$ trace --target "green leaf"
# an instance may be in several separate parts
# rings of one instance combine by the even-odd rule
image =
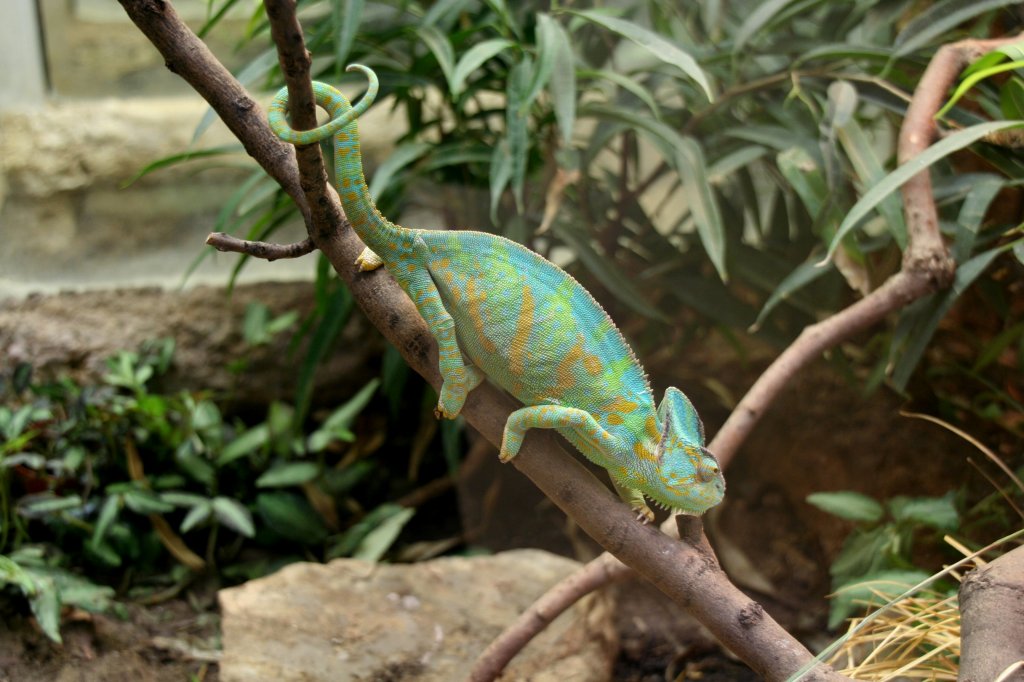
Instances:
[[[838,138],[851,162],[862,187],[873,187],[885,177],[885,171],[882,164],[873,151],[873,144],[852,114],[844,122],[837,125],[836,131]],[[878,212],[882,215],[889,230],[901,250],[907,246],[907,231],[900,198],[895,195],[889,195],[878,204]],[[845,84],[852,90],[852,86]]]
[[[276,533],[287,540],[305,545],[314,545],[320,543],[327,537],[328,531],[321,518],[304,497],[285,490],[258,494],[256,502],[256,510],[267,526]]]
[[[209,502],[208,498],[197,494],[179,491],[168,491],[160,493],[160,497],[164,502],[180,507],[192,507],[204,504]]]
[[[992,202],[1006,183],[1006,179],[993,175],[986,175],[975,181],[963,202],[957,220],[957,230],[956,239],[952,247],[952,255],[955,262],[961,263],[967,260],[973,250],[978,232]]]
[[[499,144],[495,145],[490,165],[489,181],[490,199],[490,217],[493,224],[498,225],[498,217],[497,213],[502,195],[512,177],[513,165],[508,140],[504,139]]]
[[[894,42],[895,48],[891,56],[895,60],[928,44],[945,33],[982,14],[1002,7],[1019,4],[1016,0],[976,0],[966,3],[961,0],[939,0],[915,16],[897,36]]]
[[[229,463],[246,456],[262,448],[269,440],[269,426],[264,423],[251,428],[241,434],[225,446],[216,462],[217,467],[222,467]]]
[[[364,0],[331,0],[332,13],[331,17],[334,36],[334,53],[336,74],[339,75],[346,65],[346,61],[354,43],[360,27],[365,4]]]
[[[606,15],[596,10],[571,11],[571,13],[613,31],[637,44],[659,60],[676,67],[701,87],[710,102],[714,100],[712,89],[708,76],[693,57],[677,46],[656,33],[627,20]]]
[[[126,188],[146,175],[157,170],[189,161],[217,156],[242,153],[244,149],[240,144],[236,143],[197,150],[191,150],[161,158],[146,165],[130,178],[122,183],[121,188]]]
[[[61,643],[60,624],[61,601],[59,592],[52,578],[45,576],[38,576],[36,579],[37,589],[34,594],[27,596],[33,614],[44,633],[54,642]]]
[[[383,556],[396,540],[405,524],[415,515],[415,508],[403,508],[389,516],[381,523],[364,537],[353,554],[353,558],[375,563]]]
[[[249,345],[261,345],[267,343],[271,338],[266,329],[269,318],[269,309],[266,305],[259,301],[251,301],[246,307],[242,324],[243,337]]]
[[[392,503],[385,503],[374,509],[359,521],[353,525],[340,535],[333,538],[326,554],[327,560],[345,556],[352,556],[363,541],[372,531],[391,517],[402,512],[404,508]]]
[[[246,537],[253,537],[255,533],[252,517],[248,509],[238,501],[219,495],[212,500],[212,509],[219,522]]]
[[[780,152],[776,155],[776,163],[781,173],[803,203],[809,215],[814,218],[819,215],[828,196],[828,188],[823,172],[814,159],[803,147],[795,146]]]
[[[1004,117],[1008,119],[1024,119],[1024,80],[1014,77],[1004,83],[1000,89],[1000,109]]]
[[[757,3],[756,8],[748,14],[734,35],[732,51],[734,55],[740,53],[750,39],[770,23],[791,4],[796,0],[769,0],[764,2]]]
[[[881,520],[884,511],[882,505],[875,500],[862,494],[851,491],[838,491],[836,492],[827,492],[813,493],[806,498],[807,502],[826,512],[847,520],[866,522],[876,522]]]
[[[792,294],[831,271],[831,268],[819,266],[813,259],[799,265],[788,275],[782,280],[769,297],[749,331],[753,333],[759,330],[765,319],[776,306],[789,298]]]
[[[82,506],[82,498],[78,495],[59,497],[51,493],[44,493],[31,497],[23,497],[18,506],[22,515],[32,518],[77,509]]]
[[[380,380],[376,378],[369,382],[344,404],[335,410],[324,422],[321,427],[310,435],[307,442],[308,449],[312,452],[319,452],[334,440],[351,441],[355,439],[351,431],[351,425],[355,418],[364,408],[380,385]]]
[[[600,70],[581,70],[576,73],[579,78],[601,79],[612,83],[632,94],[643,102],[650,110],[655,119],[661,119],[660,106],[647,88],[628,76],[614,71],[602,69]]]
[[[524,211],[523,195],[529,148],[528,123],[529,92],[533,70],[533,62],[528,55],[524,55],[521,61],[514,66],[509,73],[506,94],[506,143],[511,166],[510,171],[510,180],[517,209],[520,214]]]
[[[399,171],[420,158],[435,147],[434,143],[409,141],[398,145],[377,168],[370,183],[369,188],[371,196],[378,197],[389,188],[392,179]]]
[[[183,520],[179,528],[181,533],[186,533],[209,519],[213,513],[213,504],[204,500],[202,503],[192,507]]]
[[[414,30],[427,46],[435,57],[451,89],[454,82],[454,51],[449,38],[434,25],[418,25]]]
[[[959,526],[959,517],[954,502],[952,493],[942,497],[926,497],[912,498],[897,496],[888,501],[888,506],[893,517],[897,521],[914,525],[923,524],[945,532],[955,531]]]
[[[336,290],[329,294],[325,300],[318,302],[318,309],[320,320],[313,333],[299,369],[296,393],[295,424],[300,425],[307,415],[312,395],[317,367],[332,349],[335,340],[350,317],[354,304],[353,297],[347,289],[339,286]]]
[[[892,353],[896,353],[898,345],[903,345],[899,358],[892,372],[892,382],[898,391],[903,391],[913,371],[942,319],[956,300],[992,262],[997,256],[1023,242],[1019,240],[979,254],[958,267],[950,289],[907,311],[900,323],[910,327],[905,344],[900,344],[901,338],[894,336]]]
[[[576,110],[576,77],[575,62],[571,43],[567,33],[561,24],[545,13],[539,13],[538,18],[538,35],[542,63],[550,63],[550,81],[549,91],[553,100],[555,116],[562,138],[562,144],[567,147],[570,145],[575,122]]]
[[[1024,121],[998,121],[978,124],[951,134],[900,166],[886,176],[863,195],[850,210],[840,225],[830,245],[826,258],[830,258],[844,237],[873,209],[883,200],[897,190],[912,177],[946,156],[966,147],[990,134],[1024,125]]]
[[[717,201],[709,183],[703,152],[699,144],[692,137],[683,137],[677,148],[676,165],[683,183],[682,191],[704,248],[722,280],[727,281],[728,277],[726,269],[726,246],[725,231]]]
[[[495,12],[499,20],[499,26],[506,28],[516,36],[522,39],[522,32],[521,28],[515,20],[506,3],[505,0],[484,0],[490,9]]]
[[[319,465],[313,462],[300,461],[283,463],[275,466],[268,470],[256,480],[256,486],[261,488],[284,487],[298,485],[315,479],[321,471]]]
[[[127,491],[123,494],[123,499],[126,506],[133,511],[137,513],[146,515],[153,514],[163,514],[174,510],[174,506],[162,500],[156,494],[149,490],[140,488],[135,488]]]
[[[453,98],[457,97],[465,90],[467,78],[477,69],[490,59],[505,50],[516,45],[513,41],[499,38],[484,41],[475,45],[465,52],[454,67],[451,79],[449,81],[449,88]]]
[[[111,524],[115,521],[120,509],[121,501],[120,496],[112,495],[106,498],[101,508],[94,529],[93,536],[93,541],[98,543],[102,541]]]
[[[969,65],[961,74],[961,78],[965,78],[979,71],[987,69],[1006,60],[1019,60],[1024,59],[1024,41],[1000,47],[987,53]]]
[[[1024,68],[1024,59],[1006,64],[1002,64],[976,72],[970,76],[963,79],[944,106],[934,115],[936,119],[942,118],[946,114],[955,106],[957,102],[979,82],[992,76],[1009,71]]]
[[[833,597],[828,624],[829,630],[839,626],[847,616],[857,611],[866,611],[870,605],[881,605],[886,603],[887,598],[898,595],[929,577],[927,572],[916,570],[885,570],[861,577],[839,587]]]

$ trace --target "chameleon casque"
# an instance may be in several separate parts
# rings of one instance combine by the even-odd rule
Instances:
[[[367,248],[355,262],[364,272],[384,265],[412,300],[438,343],[440,370],[443,380],[436,413],[452,419],[458,415],[469,393],[486,377],[525,404],[509,416],[504,432],[499,458],[505,463],[517,454],[528,428],[555,428],[589,459],[607,470],[618,492],[644,520],[654,518],[644,499],[644,494],[658,505],[683,513],[700,514],[721,501],[726,487],[716,458],[704,448],[704,429],[693,406],[680,390],[670,387],[656,410],[646,374],[619,330],[593,297],[566,272],[534,252],[506,238],[476,231],[407,229],[389,222],[377,210],[364,179],[356,120],[372,103],[378,91],[377,77],[369,67],[353,64],[347,69],[362,71],[370,81],[366,94],[354,107],[340,92],[323,83],[313,82],[316,103],[328,112],[332,120],[314,130],[296,131],[287,124],[287,89],[278,92],[269,110],[270,127],[283,141],[304,146],[333,136],[336,187],[347,217]]]

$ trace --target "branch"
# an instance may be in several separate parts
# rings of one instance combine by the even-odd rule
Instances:
[[[605,552],[586,566],[587,570],[579,570],[551,588],[525,611],[493,641],[477,659],[469,676],[470,682],[488,682],[497,678],[514,656],[526,646],[532,638],[545,629],[551,622],[585,595],[605,585],[625,577],[630,573],[627,568],[612,555]]]
[[[228,234],[220,232],[215,232],[208,235],[205,243],[222,252],[231,252],[242,253],[269,261],[284,259],[297,258],[312,252],[316,248],[311,238],[290,244],[280,244],[240,239]]]
[[[892,312],[902,309],[917,299],[946,287],[952,282],[955,267],[941,238],[929,172],[926,168],[901,187],[908,230],[908,245],[901,270],[876,290],[839,313],[804,329],[797,339],[768,367],[737,405],[708,447],[724,468],[730,463],[763,414],[794,375],[823,352],[881,321]],[[901,164],[927,149],[938,134],[934,116],[943,103],[947,91],[963,68],[987,52],[1020,40],[1019,37],[988,40],[968,40],[944,46],[937,51],[916,88],[900,131],[898,157]],[[602,554],[546,593],[531,609],[539,606],[553,619],[559,613],[553,613],[549,595],[558,594],[557,602],[564,610],[593,590],[624,576],[630,568],[606,554]],[[523,617],[500,634],[484,654],[489,660],[497,658],[495,651],[501,651],[506,663],[546,626],[540,619]],[[771,84],[776,77],[769,77],[756,85]],[[477,665],[486,664],[482,656]]]
[[[1012,666],[1024,661],[1024,550],[1022,545],[996,559],[983,568],[978,568],[967,574],[960,587],[959,594],[961,618],[961,654],[959,678],[962,682],[981,682],[999,679],[1020,679],[1019,675],[1000,676]]]
[[[652,528],[637,524],[631,511],[559,445],[552,434],[533,431],[513,464],[540,488],[589,535],[651,581],[682,606],[695,614],[717,637],[767,679],[783,679],[814,657],[726,579],[703,538],[699,519],[687,519],[692,531],[685,542],[676,542]],[[359,275],[352,264],[363,246],[353,232],[327,219],[322,226],[313,211],[311,237],[344,280],[372,323],[397,347],[411,367],[436,387],[441,385],[436,344],[410,300],[391,278],[381,271]],[[177,74],[191,74],[200,93],[222,88],[251,103],[241,86],[224,71],[205,47],[194,47],[198,39],[183,26],[167,0],[120,0],[130,15],[162,52],[175,42],[189,43],[193,48],[175,51],[175,60],[167,59]],[[485,383],[471,393],[461,414],[489,441],[499,444],[507,416],[518,406],[506,394]],[[292,1],[276,0],[269,3],[274,34],[283,29],[282,59],[288,80],[308,78],[308,67],[288,56],[305,50],[295,26]],[[228,118],[236,113],[232,98],[213,94],[206,98],[220,115]],[[262,119],[259,125],[235,130],[240,137],[271,135]],[[818,666],[810,679],[843,679],[826,666]],[[334,197],[327,190],[318,201],[329,204]],[[280,172],[280,176],[294,185],[292,173]],[[318,190],[303,182],[303,189],[315,194]],[[306,206],[314,205],[303,196],[296,199]],[[242,139],[248,150],[252,140]],[[330,215],[330,205],[321,210]]]

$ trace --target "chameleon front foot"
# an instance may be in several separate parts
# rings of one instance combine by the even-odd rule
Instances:
[[[654,513],[647,504],[642,492],[636,489],[619,484],[612,476],[612,483],[615,490],[621,499],[627,503],[636,515],[636,520],[645,525],[654,522]]]

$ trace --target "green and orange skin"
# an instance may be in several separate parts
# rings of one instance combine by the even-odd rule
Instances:
[[[350,65],[369,78],[369,90],[354,108],[338,90],[321,83],[313,83],[316,101],[332,119],[314,130],[294,131],[287,122],[287,89],[280,90],[269,110],[270,126],[280,138],[295,145],[308,145],[333,136],[336,186],[346,215],[367,248],[355,262],[365,271],[384,265],[415,304],[438,343],[442,386],[436,412],[450,419],[458,415],[468,394],[486,377],[525,404],[509,416],[499,456],[505,463],[517,454],[528,428],[555,428],[589,459],[607,470],[620,494],[645,520],[653,517],[643,497],[674,511],[698,515],[720,502],[726,488],[716,458],[705,449],[703,428],[694,407],[679,389],[669,388],[657,410],[645,373],[617,327],[590,294],[571,276],[541,256],[503,237],[472,231],[408,229],[389,222],[375,208],[363,174],[356,120],[371,104],[379,88],[375,74],[366,66]]]

